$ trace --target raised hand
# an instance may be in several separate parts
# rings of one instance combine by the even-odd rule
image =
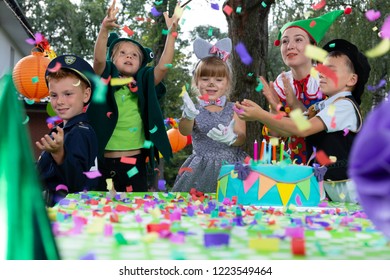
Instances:
[[[117,19],[116,16],[118,14],[119,10],[119,8],[115,6],[116,2],[115,0],[114,0],[112,4],[108,9],[105,17],[102,23],[102,28],[104,28],[108,30],[111,30],[115,28],[120,28],[120,24],[119,26],[116,22]]]
[[[264,77],[260,76],[260,79],[263,85],[263,94],[266,98],[271,108],[271,112],[277,112],[281,103],[279,99],[278,95],[274,88],[273,83],[273,82],[268,83]]]
[[[212,128],[207,134],[208,137],[214,140],[219,142],[224,143],[230,146],[231,145],[237,140],[237,135],[234,131],[235,120],[233,119],[228,126],[225,126],[221,124],[218,125],[218,128]]]
[[[199,114],[199,110],[196,109],[194,104],[190,97],[189,96],[187,91],[185,91],[182,98],[184,103],[183,106],[183,115],[186,119],[190,120],[194,120],[197,115]]]
[[[186,7],[181,7],[180,4],[180,2],[178,2],[175,8],[174,13],[171,18],[170,16],[169,18],[168,12],[165,12],[163,13],[167,28],[172,32],[174,32],[177,30],[178,24],[179,21],[184,11],[184,8]]]

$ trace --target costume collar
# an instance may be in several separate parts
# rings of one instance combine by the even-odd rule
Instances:
[[[215,105],[220,107],[224,107],[226,103],[226,96],[220,96],[222,97],[215,99],[217,100],[207,100],[199,99],[199,102],[200,106],[205,107],[212,105]]]

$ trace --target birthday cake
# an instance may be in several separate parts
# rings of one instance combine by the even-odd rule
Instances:
[[[220,202],[233,202],[244,205],[271,206],[287,206],[293,204],[297,206],[312,207],[318,205],[323,195],[323,191],[321,187],[321,171],[316,168],[309,166],[290,164],[285,165],[259,164],[249,164],[235,163],[237,164],[222,165],[219,175],[217,189],[217,200]]]

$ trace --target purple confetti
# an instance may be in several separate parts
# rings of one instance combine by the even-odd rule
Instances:
[[[165,191],[166,189],[166,181],[162,179],[158,180],[158,189],[162,191]]]
[[[246,65],[247,65],[251,64],[253,60],[249,53],[248,52],[245,46],[242,42],[239,42],[235,47],[235,49],[238,55],[239,55],[242,62],[243,63]]]
[[[219,4],[217,3],[211,3],[211,8],[215,10],[219,10]]]
[[[36,41],[34,39],[30,38],[29,38],[25,40],[26,42],[27,43],[31,45],[35,45],[36,43]]]
[[[298,206],[302,206],[301,197],[297,194],[295,198],[295,201]]]
[[[153,6],[151,10],[151,14],[155,17],[158,17],[162,15],[162,13],[157,10],[155,6]]]
[[[230,235],[227,233],[205,233],[204,236],[204,246],[206,247],[221,246],[225,245],[228,246],[229,244]]]
[[[365,15],[369,22],[370,20],[371,22],[377,20],[381,15],[380,11],[370,10],[368,10],[365,14]]]
[[[235,106],[233,106],[233,109],[237,114],[241,114],[245,111],[243,109],[239,109]]]

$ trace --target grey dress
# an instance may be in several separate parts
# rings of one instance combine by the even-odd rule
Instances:
[[[193,151],[180,168],[190,167],[192,171],[185,171],[177,175],[172,191],[183,192],[189,191],[194,187],[197,191],[215,193],[216,191],[218,177],[222,163],[228,163],[233,164],[236,162],[243,162],[247,155],[240,147],[235,147],[213,140],[207,136],[208,131],[215,127],[218,128],[218,124],[222,124],[227,127],[233,118],[234,111],[233,110],[234,103],[228,102],[221,112],[211,112],[197,104],[197,108],[200,112],[196,118],[192,134],[192,139]]]

